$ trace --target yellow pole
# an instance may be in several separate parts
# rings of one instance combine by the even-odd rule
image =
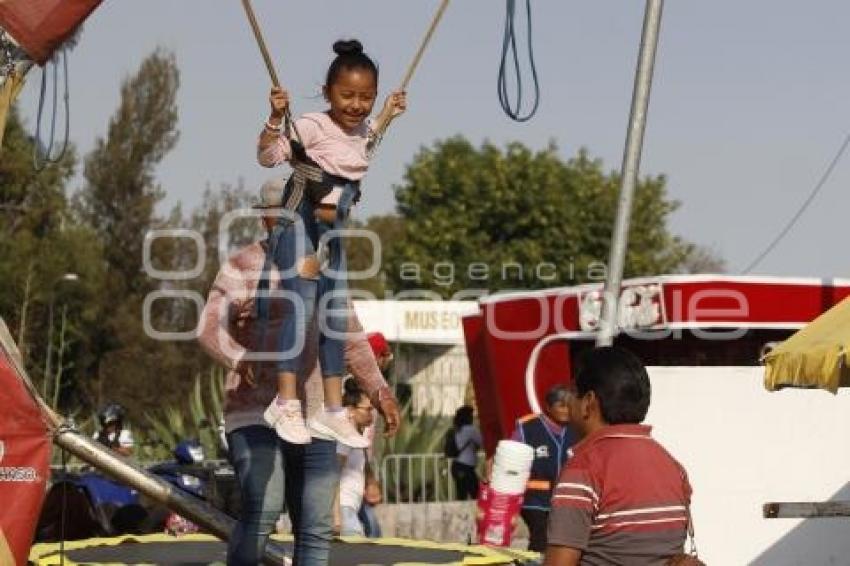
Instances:
[[[0,88],[0,152],[2,152],[2,144],[4,136],[6,124],[11,106],[14,102],[19,94],[25,82],[25,75],[17,71],[8,76]]]

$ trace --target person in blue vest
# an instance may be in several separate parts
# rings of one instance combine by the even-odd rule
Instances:
[[[529,530],[529,551],[545,552],[547,544],[547,528],[552,492],[561,470],[568,458],[568,451],[576,439],[569,425],[569,402],[570,393],[565,385],[556,385],[549,390],[545,397],[545,406],[542,414],[530,414],[518,420],[512,439],[529,445],[534,449],[535,455],[530,474],[521,511],[521,515]]]

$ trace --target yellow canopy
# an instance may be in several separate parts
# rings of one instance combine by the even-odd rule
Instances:
[[[850,352],[850,296],[797,332],[765,356],[765,387],[772,391],[785,387],[820,388],[836,393],[839,387],[850,387],[850,369],[848,363]]]
[[[2,148],[2,143],[9,111],[11,106],[20,92],[24,84],[24,74],[13,73],[0,84],[0,148]]]

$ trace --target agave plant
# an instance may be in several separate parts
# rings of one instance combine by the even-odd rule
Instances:
[[[137,439],[138,450],[137,455],[139,460],[147,461],[168,459],[173,449],[179,442],[189,439],[198,439],[208,456],[216,455],[220,449],[219,432],[219,424],[222,420],[223,374],[221,369],[213,368],[206,379],[207,384],[205,396],[200,373],[196,376],[187,406],[175,407],[166,407],[155,413],[147,413],[145,417],[149,428],[140,430]]]

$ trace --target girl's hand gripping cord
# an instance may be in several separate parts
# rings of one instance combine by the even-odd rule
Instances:
[[[387,98],[382,113],[387,115],[391,119],[401,115],[406,110],[407,106],[406,92],[404,91],[399,90],[392,92]]]
[[[289,93],[281,87],[272,87],[269,98],[271,110],[269,121],[272,124],[279,126],[289,106]]]

